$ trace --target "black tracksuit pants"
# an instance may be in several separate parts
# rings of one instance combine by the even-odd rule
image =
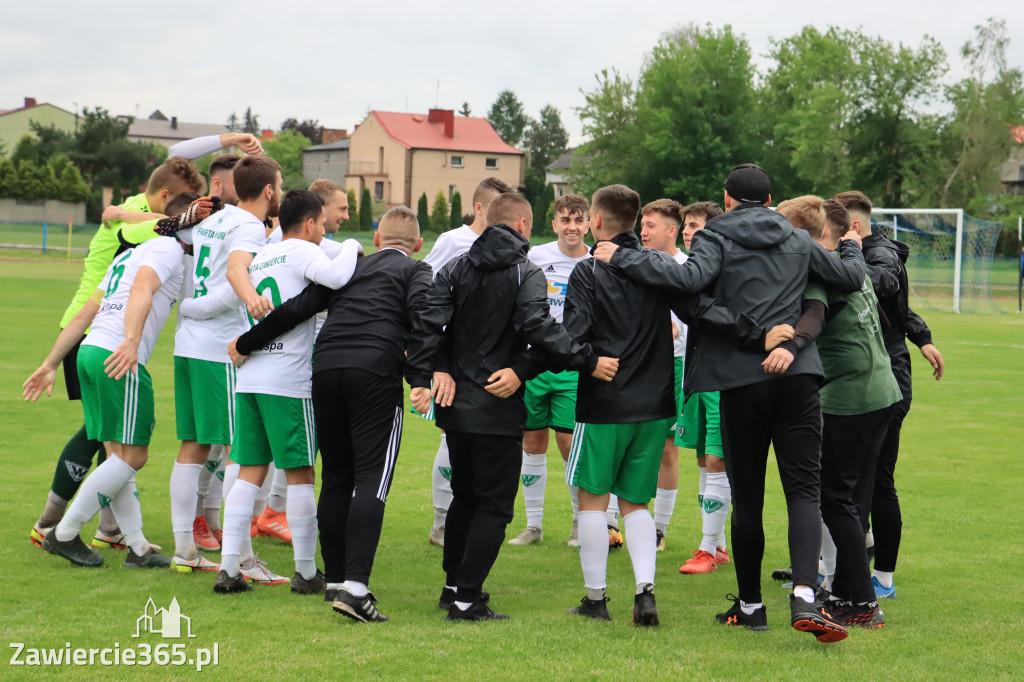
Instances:
[[[825,413],[823,417],[823,431],[821,465],[821,515],[837,548],[836,570],[831,592],[837,597],[858,602],[875,601],[865,543],[865,535],[874,487],[875,473],[879,453],[892,413],[892,406],[863,414],[842,416]]]
[[[453,497],[446,519],[443,564],[447,585],[457,587],[457,600],[471,603],[477,600],[504,541],[507,525],[512,521],[522,462],[522,437],[463,433],[447,430],[446,435],[452,470],[451,484]]]
[[[773,444],[788,510],[790,558],[795,585],[815,585],[820,548],[821,531],[819,505],[820,480],[819,457],[821,442],[821,420],[818,377],[811,375],[796,375],[726,390],[720,392],[720,412],[725,461],[733,499],[732,528],[733,560],[735,564],[740,599],[748,603],[761,603],[761,570],[765,541],[762,519],[768,449]]]
[[[361,369],[345,368],[320,371],[312,376],[312,397],[322,464],[322,485],[317,511],[320,542],[327,582],[335,583],[347,580],[368,583],[381,532],[386,499],[391,484],[401,438],[403,413],[403,388],[400,377],[385,377]]]
[[[902,519],[900,506],[894,479],[894,473],[899,450],[902,425],[911,405],[911,399],[908,391],[904,391],[904,398],[894,406],[891,418],[879,455],[876,470],[873,496],[871,504],[871,525],[874,537],[875,558],[874,567],[878,571],[895,572],[901,539]]]

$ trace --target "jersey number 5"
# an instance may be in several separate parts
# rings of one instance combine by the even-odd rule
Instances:
[[[205,280],[211,273],[211,269],[205,264],[210,254],[210,247],[207,245],[202,245],[200,251],[199,255],[196,261],[196,269],[195,273],[196,279],[196,287],[194,293],[194,298],[198,298],[207,294],[208,290],[205,284]]]

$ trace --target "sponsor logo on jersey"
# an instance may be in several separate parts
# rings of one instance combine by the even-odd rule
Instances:
[[[567,284],[555,282],[548,280],[547,283],[548,283],[547,292],[550,295],[554,295],[565,296],[567,289]]]

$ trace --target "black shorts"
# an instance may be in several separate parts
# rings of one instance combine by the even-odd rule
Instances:
[[[77,368],[77,355],[80,347],[85,338],[85,334],[63,359],[63,368],[65,383],[69,400],[81,400],[81,390]]]

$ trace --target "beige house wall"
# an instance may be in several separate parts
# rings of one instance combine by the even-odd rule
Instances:
[[[411,200],[413,210],[421,195],[425,192],[428,199],[428,205],[432,207],[434,198],[438,191],[442,191],[450,202],[452,194],[449,187],[453,185],[462,197],[463,214],[472,213],[471,197],[478,184],[487,177],[496,177],[515,187],[521,184],[524,157],[520,155],[431,150],[414,150],[413,157],[412,187]],[[498,159],[498,168],[494,170],[486,168],[486,158]],[[463,160],[463,167],[452,167],[451,156],[461,156]]]
[[[36,106],[12,112],[0,117],[0,144],[4,145],[8,157],[13,151],[22,136],[31,132],[29,126],[30,122],[34,121],[41,125],[53,125],[62,130],[69,133],[75,133],[75,115],[49,104],[41,104]]]
[[[406,149],[387,135],[375,116],[371,115],[350,135],[346,188],[355,190],[357,197],[361,197],[363,187],[369,188],[373,194],[376,182],[384,182],[384,189],[382,199],[389,204],[402,204],[405,190],[405,169]]]

